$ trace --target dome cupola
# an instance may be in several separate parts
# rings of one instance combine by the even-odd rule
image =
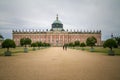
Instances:
[[[55,24],[62,24],[62,22],[58,19],[58,15],[57,13],[56,20],[52,23]]]
[[[52,29],[51,30],[55,31],[59,31],[63,30],[63,26],[62,22],[58,19],[58,15],[57,13],[56,19],[52,24]]]

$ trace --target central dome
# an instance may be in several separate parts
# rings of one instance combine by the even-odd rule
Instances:
[[[52,27],[51,31],[57,31],[55,30],[59,31],[63,31],[64,29],[63,30],[63,25],[61,21],[59,20],[58,19],[58,14],[56,17],[56,20],[52,23]]]
[[[52,23],[54,24],[58,23],[56,24],[61,24],[63,23],[59,20],[56,20]]]
[[[55,24],[61,24],[63,23],[59,20],[58,19],[58,15],[57,13],[56,20],[52,23]]]

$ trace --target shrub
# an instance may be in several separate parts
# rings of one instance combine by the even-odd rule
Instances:
[[[27,50],[26,46],[31,44],[31,39],[27,38],[21,38],[20,42],[21,46],[25,46],[24,51],[24,52],[28,52],[28,48]]]
[[[85,46],[86,46],[84,42],[83,42],[79,45],[83,48],[82,49],[83,51]]]
[[[38,44],[37,43],[33,43],[32,42],[31,47],[33,47],[33,50],[37,50],[34,48],[38,46]]]
[[[110,48],[110,50],[108,54],[111,55],[115,55],[113,51],[112,52],[113,47],[117,47],[117,45],[116,41],[112,39],[109,39],[105,41],[103,45],[104,49],[106,47]]]
[[[94,47],[96,42],[97,44],[97,39],[93,36],[89,37],[88,37],[86,41],[87,46],[91,46],[91,50],[89,51],[93,51],[93,45]]]
[[[30,45],[31,43],[31,39],[27,38],[22,38],[20,41],[21,46],[24,46],[24,44],[26,48],[26,45]]]
[[[7,48],[7,52],[5,52],[5,56],[11,56],[11,51],[10,53],[9,48],[15,48],[16,46],[16,45],[14,41],[10,39],[5,39],[7,40],[3,41],[2,46],[2,48]]]
[[[76,41],[74,42],[75,46],[80,46],[80,41]]]

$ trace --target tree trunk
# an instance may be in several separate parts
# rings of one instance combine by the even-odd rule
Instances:
[[[90,51],[93,52],[94,50],[93,46],[92,45]]]
[[[91,46],[91,49],[93,49],[93,46]]]
[[[112,51],[112,47],[109,47],[110,49],[109,53],[108,51],[109,55],[114,56],[115,54],[113,50]]]
[[[25,47],[26,49],[26,44]]]
[[[7,52],[9,52],[9,48],[7,48]]]
[[[10,53],[9,48],[8,46],[7,51],[5,51],[5,56],[11,56],[11,51]]]
[[[112,51],[112,47],[110,47],[111,52]]]

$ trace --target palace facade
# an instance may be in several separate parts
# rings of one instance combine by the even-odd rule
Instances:
[[[58,19],[58,14],[56,18],[56,20],[52,23],[52,27],[49,31],[48,29],[46,30],[41,30],[43,31],[39,30],[34,30],[34,28],[31,32],[31,30],[14,30],[12,31],[13,37],[13,39],[18,47],[20,44],[20,39],[23,38],[30,38],[32,40],[32,44],[34,42],[40,42],[38,41],[49,43],[53,46],[62,46],[66,43],[68,43],[73,42],[77,40],[81,42],[86,42],[86,39],[91,36],[94,36],[97,40],[96,46],[97,45],[101,45],[101,30],[97,31],[99,30],[95,31],[77,31],[79,30],[75,31],[70,30],[72,31],[70,31],[66,30],[66,32],[63,28],[63,25],[61,21]]]

